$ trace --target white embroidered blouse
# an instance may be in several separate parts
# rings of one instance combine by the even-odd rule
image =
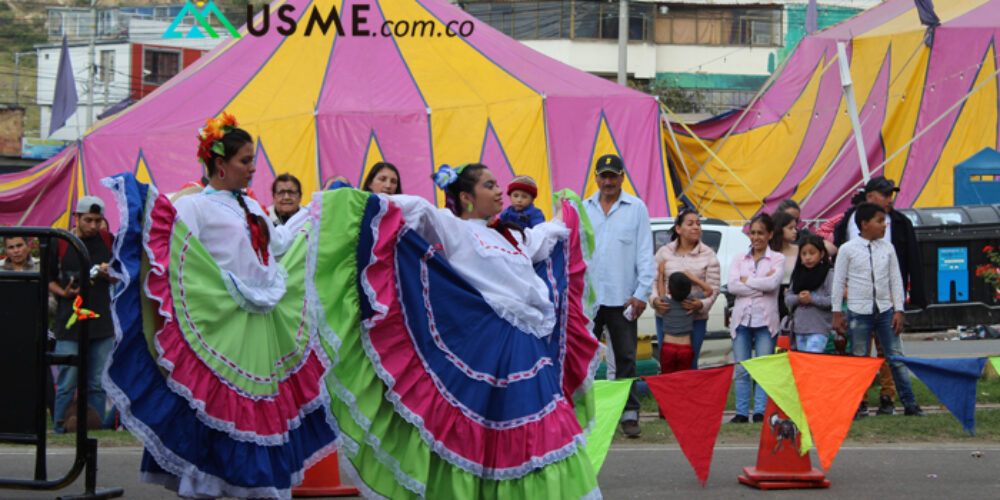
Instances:
[[[546,259],[558,241],[569,235],[569,230],[561,220],[549,221],[524,230],[523,239],[518,231],[511,232],[519,243],[515,248],[502,234],[487,226],[486,220],[464,220],[454,216],[450,210],[437,208],[423,198],[406,195],[393,195],[387,197],[401,209],[407,226],[421,235],[431,244],[441,245],[444,255],[452,267],[481,293],[485,300],[498,315],[519,329],[540,337],[549,336],[555,325],[555,311],[546,284],[534,271],[533,264]]]
[[[231,192],[209,189],[202,192],[181,197],[174,202],[178,216],[205,248],[220,268],[223,280],[234,299],[250,312],[262,313],[269,312],[286,292],[285,281],[287,274],[276,258],[288,250],[307,218],[308,211],[302,209],[284,225],[275,226],[256,200],[244,195],[248,209],[268,221],[270,236],[268,265],[261,264],[252,246],[249,227],[244,211]]]

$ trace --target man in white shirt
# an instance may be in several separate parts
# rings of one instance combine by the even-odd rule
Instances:
[[[595,179],[600,190],[583,202],[594,231],[595,247],[590,265],[590,271],[599,307],[594,318],[594,331],[598,338],[607,326],[615,360],[617,378],[636,377],[637,320],[646,306],[645,298],[649,295],[655,275],[652,238],[647,207],[640,199],[623,192],[624,166],[622,159],[614,154],[600,157],[595,165]],[[638,423],[639,400],[634,384],[621,419],[623,433],[629,438],[637,438],[642,433]]]
[[[854,213],[854,222],[858,226],[860,237],[841,245],[835,266],[832,293],[833,326],[842,333],[847,332],[852,342],[852,354],[856,356],[868,356],[873,331],[887,356],[903,356],[900,337],[903,327],[904,289],[895,250],[892,244],[885,240],[886,214],[883,208],[872,203],[860,203]],[[912,390],[908,370],[901,361],[893,360],[888,363],[907,416],[924,416],[923,412],[917,404]],[[847,321],[843,318],[842,307],[845,284],[847,288]],[[859,417],[867,413],[867,405],[863,400],[859,410]]]

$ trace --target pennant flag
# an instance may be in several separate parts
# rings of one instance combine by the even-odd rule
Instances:
[[[809,0],[807,6],[805,18],[804,27],[806,34],[811,34],[817,31],[818,23],[818,13],[816,0]]]
[[[587,441],[586,450],[591,460],[595,473],[599,473],[608,452],[614,433],[622,414],[632,384],[633,378],[613,381],[601,380],[595,380],[593,386],[594,396],[596,404],[595,421]]]
[[[64,125],[67,120],[76,110],[78,99],[74,77],[69,54],[67,40],[64,35],[57,74],[50,121],[49,136]]]
[[[884,360],[880,358],[843,356],[790,352],[789,361],[802,406],[815,440],[818,455],[823,469],[828,470],[849,430],[859,403]]]
[[[990,357],[989,360],[993,367],[995,372],[1000,375],[1000,357]]]
[[[808,423],[801,403],[789,360],[789,354],[784,353],[752,358],[741,363],[756,383],[760,384],[767,394],[775,403],[795,424],[799,429],[801,436],[799,454],[804,455],[811,448],[813,443]]]
[[[694,469],[699,482],[704,487],[708,477],[716,439],[722,420],[722,416],[732,380],[734,364],[721,367],[701,370],[688,370],[644,378],[650,389],[688,461]]]
[[[985,365],[987,358],[924,358],[892,357],[903,362],[931,391],[940,401],[959,421],[970,434],[974,436],[975,422],[975,408],[977,383]]]

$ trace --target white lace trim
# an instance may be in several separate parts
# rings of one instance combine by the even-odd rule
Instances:
[[[367,484],[361,477],[350,460],[346,460],[341,463],[342,471],[351,479],[352,485],[358,488],[362,496],[369,499],[382,500],[388,500],[388,499],[371,488]],[[419,497],[424,498],[424,494],[422,492]]]

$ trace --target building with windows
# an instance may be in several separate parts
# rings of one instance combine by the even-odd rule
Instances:
[[[93,123],[109,108],[123,101],[134,102],[149,94],[217,44],[228,39],[203,37],[164,38],[164,34],[183,8],[181,4],[134,7],[123,6],[96,9],[97,18],[94,46],[94,67],[93,108],[89,110]],[[78,139],[87,128],[89,78],[88,65],[90,60],[89,43],[94,25],[90,9],[53,7],[48,9],[47,27],[49,42],[36,46],[38,59],[36,103],[40,106],[40,139],[72,141]],[[63,36],[67,39],[78,99],[77,112],[66,123],[49,138],[48,133]],[[188,33],[195,21],[190,15],[175,30],[183,34]]]
[[[808,0],[691,0],[668,2],[652,0],[630,0],[629,5],[629,39],[627,69],[630,83],[662,98],[679,112],[713,115],[747,104],[761,86],[806,33],[804,26]],[[489,0],[458,3],[467,12],[506,34],[547,55],[582,70],[612,78],[618,73],[618,49],[619,5],[617,1],[571,0]],[[817,24],[819,29],[835,24],[877,4],[882,0],[817,0]]]

